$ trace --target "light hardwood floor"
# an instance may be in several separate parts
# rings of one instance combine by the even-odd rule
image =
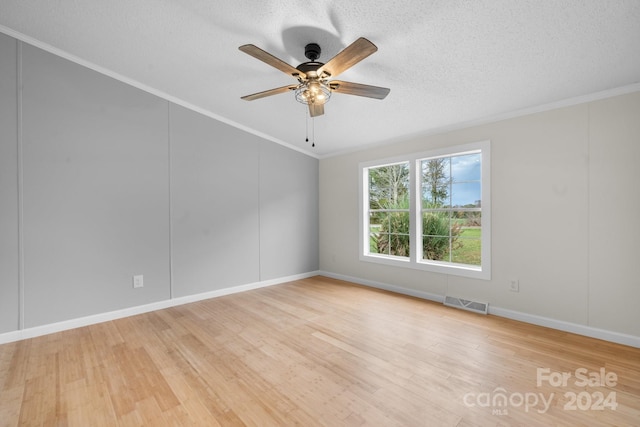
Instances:
[[[313,278],[185,305],[0,346],[0,426],[41,426],[176,426],[187,425],[212,426],[317,426],[400,426],[569,425],[608,426],[640,425],[640,350],[496,317],[473,314],[427,301],[371,289],[323,277]],[[552,383],[565,372],[571,375],[564,384]],[[594,382],[585,385],[582,377],[589,377]],[[551,381],[537,377],[545,372]]]

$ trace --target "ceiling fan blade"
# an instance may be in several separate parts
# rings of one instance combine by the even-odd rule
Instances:
[[[241,51],[281,71],[296,78],[299,76],[304,79],[306,77],[305,73],[297,69],[276,57],[252,44],[248,44],[238,47]]]
[[[343,50],[321,67],[317,71],[318,76],[322,75],[322,71],[334,77],[348,69],[364,59],[378,50],[376,46],[373,43],[366,39],[361,37]]]
[[[314,117],[319,116],[324,114],[324,104],[316,104],[310,103],[308,104],[309,108],[310,117]]]
[[[290,91],[297,89],[297,85],[289,85],[264,91],[241,97],[241,99],[245,100],[250,101],[270,96]]]
[[[390,89],[382,87],[361,84],[342,81],[334,81],[329,81],[329,86],[332,91],[338,93],[360,96],[378,99],[384,99],[390,91]]]

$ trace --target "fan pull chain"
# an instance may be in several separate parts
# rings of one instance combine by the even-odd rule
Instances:
[[[305,129],[306,135],[305,142],[309,143],[309,118],[311,121],[311,133],[312,147],[315,147],[315,124],[314,117],[310,117],[308,111],[306,111],[305,116]]]

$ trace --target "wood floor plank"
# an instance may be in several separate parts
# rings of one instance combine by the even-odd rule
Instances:
[[[0,346],[0,426],[285,426],[470,426],[637,425],[640,418],[640,349],[625,346],[492,316],[477,315],[427,301],[318,276],[312,278],[193,303]],[[591,375],[604,371],[617,375],[615,384],[582,384],[576,375],[578,368]],[[540,370],[555,375],[570,374],[565,385],[551,384],[548,377],[537,384]],[[593,408],[599,396],[613,396],[605,408]]]

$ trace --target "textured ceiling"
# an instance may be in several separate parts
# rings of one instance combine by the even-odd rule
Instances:
[[[640,0],[484,0],[470,1],[438,0],[299,1],[123,0],[64,1],[2,0],[0,7],[0,31],[64,55],[210,115],[318,157],[448,129],[597,93],[622,88],[640,89]],[[335,93],[325,108],[325,115],[315,119],[315,148],[305,141],[306,108],[287,93],[249,102],[241,100],[240,96],[296,82],[291,77],[237,50],[240,45],[252,43],[295,66],[304,61],[304,46],[311,41],[322,45],[321,62],[325,62],[362,35],[377,45],[380,50],[338,77],[342,80],[392,88],[388,97],[383,101]]]

